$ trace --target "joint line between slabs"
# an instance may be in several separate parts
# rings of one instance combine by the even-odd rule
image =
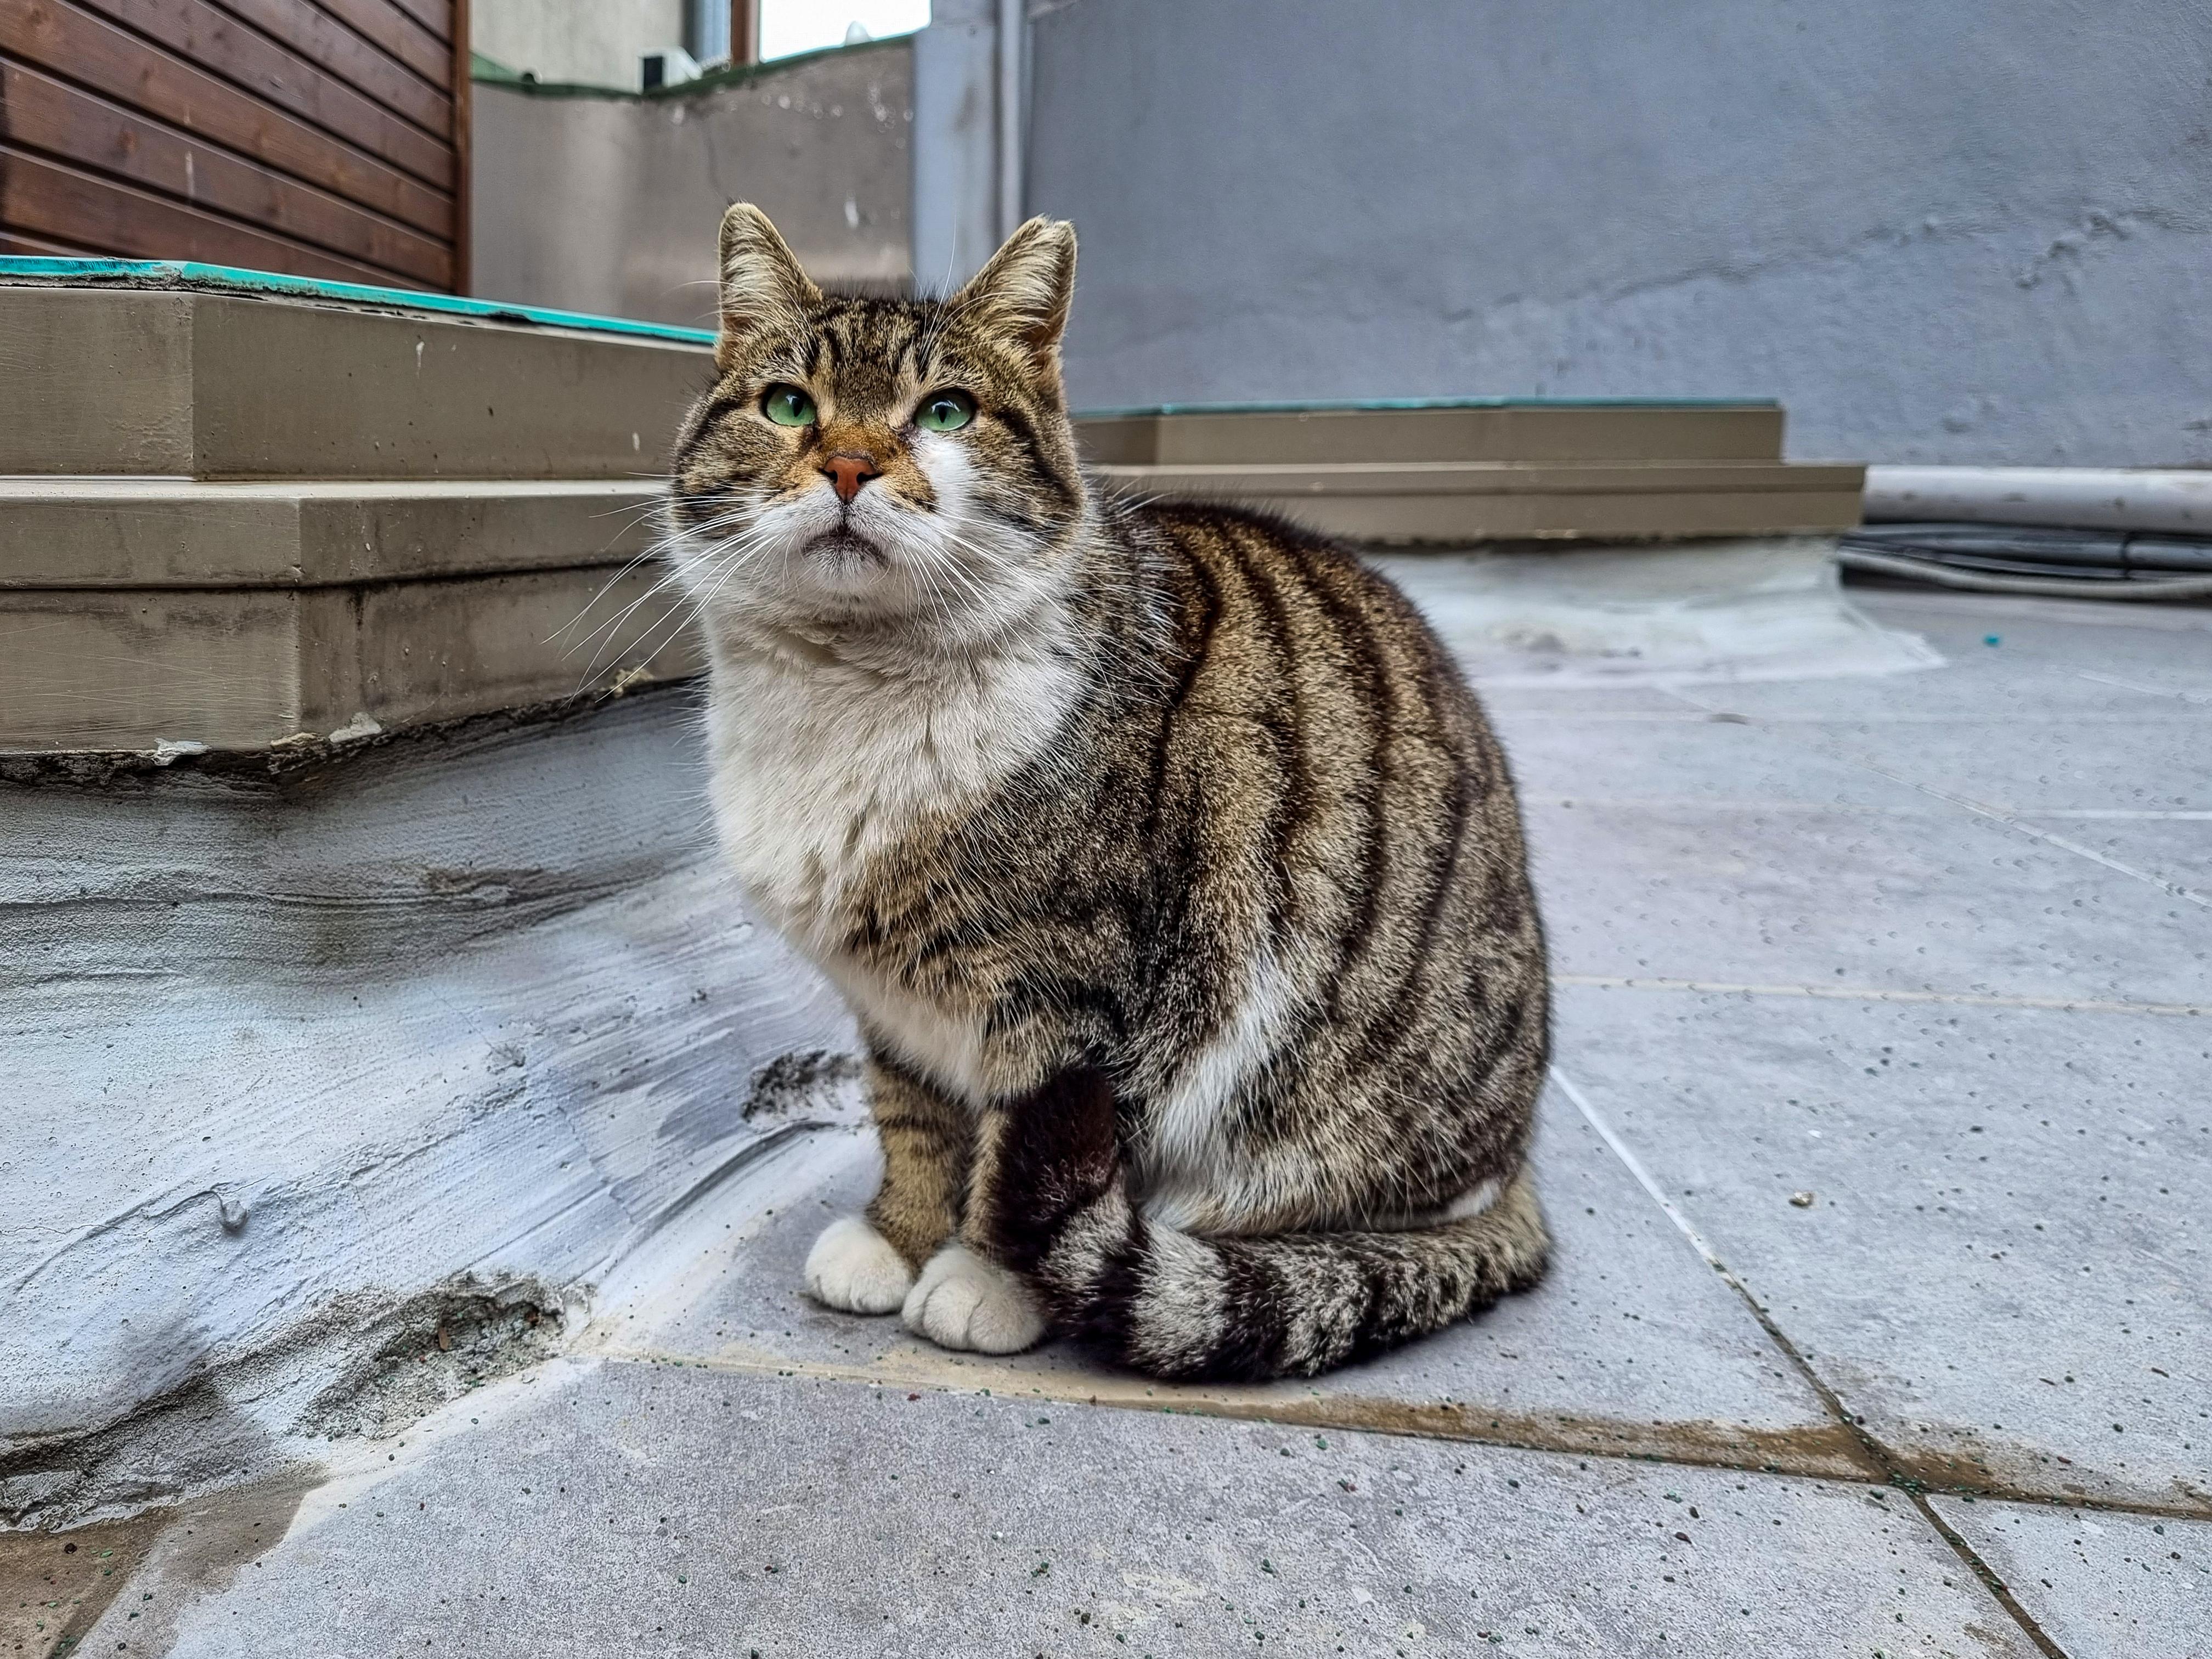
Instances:
[[[1705,1459],[1505,1433],[1486,1433],[1376,1423],[1327,1409],[1327,1397],[1316,1395],[1320,1409],[1297,1400],[1237,1401],[1217,1397],[1173,1397],[1085,1390],[1079,1382],[1044,1376],[1006,1376],[988,1385],[891,1368],[881,1370],[805,1360],[687,1356],[641,1346],[605,1343],[587,1351],[592,1361],[703,1371],[755,1378],[837,1383],[887,1390],[916,1389],[1010,1401],[1026,1399],[1101,1410],[1159,1414],[1231,1424],[1315,1428],[1386,1439],[1413,1439],[1458,1446],[1486,1447],[1634,1466],[1742,1473],[1782,1480],[1808,1480],[1832,1486],[1879,1486],[1887,1484],[1864,1468],[1850,1473],[1786,1468],[1748,1459]],[[1471,1422],[1480,1413],[1472,1408],[1466,1414]]]
[[[2047,1659],[2069,1659],[2063,1649],[2047,1635],[1965,1538],[1942,1519],[1924,1495],[1889,1456],[1879,1440],[1862,1427],[1736,1274],[1729,1269],[1686,1214],[1667,1196],[1646,1167],[1567,1075],[1554,1064],[1549,1073],[1586,1121],[1692,1246],[1739,1296],[1771,1341],[1796,1370],[1826,1410],[1856,1440],[1864,1454],[1907,1498],[1940,1538],[1948,1545]]]
[[[2212,706],[2212,695],[2185,689],[2159,687],[2118,677],[2085,670],[2075,670],[2078,678],[2151,696],[2175,699],[2190,704]]]
[[[2029,825],[2002,809],[1942,790],[1892,772],[1863,757],[1845,755],[1844,758],[1873,772],[1945,801],[2027,838],[2073,854],[2180,899],[2212,910],[2212,897],[2102,854],[2069,837]]]
[[[1551,976],[1554,986],[1588,988],[1615,988],[1887,1003],[1954,1005],[2074,1012],[2126,1013],[2194,1017],[2212,1015],[2212,1005],[2132,1002],[2108,1000],[2056,998],[1862,987],[1781,985],[1714,981],[1641,975],[1560,975]]]

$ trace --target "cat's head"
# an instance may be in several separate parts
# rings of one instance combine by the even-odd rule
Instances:
[[[674,454],[670,507],[676,570],[711,628],[734,623],[809,634],[888,629],[957,641],[981,639],[1021,621],[1054,591],[1085,507],[1060,370],[1059,346],[1072,292],[1077,242],[1071,225],[1038,218],[1021,226],[974,279],[950,299],[912,301],[825,295],[758,208],[739,203],[725,216],[720,238],[720,313],[714,388],[690,411]]]

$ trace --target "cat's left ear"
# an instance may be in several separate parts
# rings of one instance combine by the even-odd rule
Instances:
[[[717,368],[726,374],[751,341],[764,334],[797,330],[803,325],[807,308],[820,304],[823,297],[766,215],[753,204],[740,202],[729,208],[721,224],[718,246],[720,328],[716,347]]]
[[[983,326],[1012,340],[1030,356],[1037,368],[1056,376],[1058,349],[1072,301],[1078,240],[1072,223],[1041,217],[1032,218],[1017,228],[979,273],[963,288],[951,304],[974,315]]]

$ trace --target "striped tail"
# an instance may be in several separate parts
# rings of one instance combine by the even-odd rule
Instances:
[[[1057,1328],[1090,1340],[1129,1367],[1170,1380],[1259,1380],[1282,1376],[1310,1376],[1382,1352],[1466,1317],[1539,1280],[1546,1267],[1549,1238],[1525,1165],[1487,1210],[1474,1217],[1407,1231],[1302,1233],[1249,1237],[1201,1237],[1152,1223],[1127,1200],[1122,1182],[1110,1086],[1101,1073],[1067,1073],[1018,1106],[1001,1149],[987,1230],[998,1260],[1024,1273],[1042,1295]]]

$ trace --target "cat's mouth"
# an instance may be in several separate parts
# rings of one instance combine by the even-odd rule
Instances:
[[[842,525],[810,539],[800,550],[808,556],[826,560],[867,562],[876,563],[887,562],[884,551],[878,544],[847,525]]]

